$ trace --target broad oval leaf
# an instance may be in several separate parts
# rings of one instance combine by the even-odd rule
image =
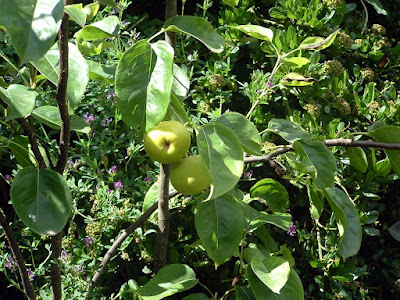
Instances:
[[[374,137],[377,141],[387,143],[400,143],[400,127],[394,126],[384,126],[374,130],[370,132],[370,135]],[[399,177],[400,175],[400,150],[384,150],[389,159],[393,169]]]
[[[32,116],[39,121],[45,124],[51,128],[59,130],[61,129],[61,119],[58,107],[50,106],[43,106],[36,109],[32,112]],[[88,134],[91,130],[89,125],[81,118],[75,115],[71,115],[71,124],[70,126],[71,130]]]
[[[267,178],[259,181],[251,187],[250,192],[252,198],[260,198],[264,199],[272,211],[281,212],[286,212],[289,204],[289,195],[287,191],[283,185],[277,181],[271,178]]]
[[[82,27],[85,26],[86,20],[86,14],[84,10],[83,11],[82,3],[78,3],[80,4],[67,5],[64,7],[64,11],[68,14],[70,18],[74,20],[78,25]]]
[[[209,300],[208,296],[202,293],[194,293],[196,294],[191,294],[182,299],[183,300]]]
[[[224,39],[215,31],[210,23],[203,18],[199,17],[191,16],[176,16],[171,18],[170,18],[164,23],[163,27],[164,31],[172,32],[176,32],[189,35],[197,39],[204,44],[207,48],[213,52],[219,53],[223,51],[225,43]]]
[[[247,34],[248,35],[258,39],[264,40],[270,42],[272,42],[273,36],[273,31],[270,29],[262,26],[256,25],[239,25],[239,26],[232,27],[236,29],[237,29]]]
[[[315,81],[315,79],[311,77],[304,77],[303,75],[296,73],[292,72],[287,74],[281,79],[281,83],[284,85],[289,86],[305,86],[312,85]]]
[[[300,68],[305,65],[311,62],[310,61],[310,60],[304,57],[292,57],[284,60],[284,64],[292,68]]]
[[[302,49],[317,50],[322,50],[328,48],[334,41],[339,31],[339,29],[331,34],[326,38],[318,37],[308,37],[300,44],[300,48]]]
[[[234,132],[227,127],[221,124],[210,124],[199,127],[197,138],[197,143],[200,154],[209,170],[214,182],[211,186],[209,198],[215,198],[224,194],[232,189],[236,185],[242,174],[243,170],[243,151],[239,140]]]
[[[84,27],[79,31],[75,34],[76,38],[79,42],[84,41],[91,41],[100,39],[104,39],[110,37],[117,36],[119,31],[119,20],[117,16],[109,16],[99,21]]]
[[[29,147],[30,145],[28,137],[24,136],[14,136],[13,139],[9,141],[8,147],[10,148],[14,155],[18,163],[23,167],[33,166],[32,159],[30,156],[30,149]]]
[[[289,277],[286,284],[284,286],[280,291],[280,294],[276,294],[270,289],[256,276],[252,270],[251,265],[248,265],[246,274],[250,285],[253,292],[257,300],[271,299],[272,300],[304,300],[304,291],[302,283],[297,273],[292,269],[290,269]]]
[[[264,224],[268,223],[288,231],[291,224],[292,217],[290,214],[284,213],[275,213],[271,214],[264,212],[259,212],[259,214],[250,222],[249,226],[249,230],[256,228]]]
[[[208,254],[214,261],[216,266],[220,265],[227,261],[237,250],[242,237],[245,226],[245,220],[243,211],[240,204],[233,198],[227,195],[225,195],[205,202],[199,201],[198,202],[195,209],[195,226],[201,242]]]
[[[182,264],[172,264],[164,267],[146,284],[138,289],[136,292],[142,299],[147,300],[154,300],[163,299],[167,297],[186,290],[190,289],[198,283],[198,281],[194,272],[189,266]]]
[[[119,8],[115,1],[116,0],[98,0],[99,3],[106,6],[109,6],[117,10],[119,10]]]
[[[237,6],[239,2],[239,0],[223,0],[223,3],[232,7],[233,7],[233,8]]]
[[[173,92],[176,96],[181,101],[185,99],[190,89],[190,81],[187,75],[178,65],[174,64],[173,67],[173,77],[172,90]]]
[[[89,78],[93,80],[96,80],[108,83],[114,83],[115,79],[115,75],[116,69],[114,66],[108,66],[89,60],[87,60],[88,65],[89,69]]]
[[[46,169],[39,170],[34,167],[27,167],[18,172],[13,181],[11,187],[11,200],[17,214],[28,228],[41,235],[47,235],[51,236],[56,234],[62,230],[66,223],[71,212],[72,206],[72,197],[67,183],[63,177],[58,173],[54,171]]]
[[[81,101],[89,81],[89,71],[87,63],[85,59],[78,49],[73,43],[69,43],[69,67],[67,91],[67,97],[69,104],[72,108],[76,107]],[[31,63],[54,84],[57,85],[60,71],[59,68],[59,48],[57,43],[47,53],[44,57]]]
[[[63,13],[63,9],[64,5],[62,0],[43,1],[31,0],[0,0],[0,25],[4,26],[11,37],[12,43],[22,63],[37,60],[43,56],[53,45],[60,26]]]
[[[308,181],[307,184],[307,191],[309,199],[310,205],[310,211],[311,217],[315,220],[319,219],[322,213],[324,205],[324,203],[320,197],[319,197],[317,189]]]
[[[269,256],[265,257],[255,256],[251,262],[251,268],[255,275],[270,289],[275,293],[279,294],[281,290],[288,280],[289,279],[290,267],[289,262],[282,258],[274,256]]]
[[[89,22],[93,20],[97,13],[100,7],[100,4],[98,3],[91,3],[89,4],[84,6],[83,9],[83,10],[86,15],[86,20]]]
[[[226,112],[215,121],[233,130],[239,139],[244,149],[247,153],[257,155],[261,155],[261,145],[262,141],[258,131],[255,125],[244,116],[242,114],[235,112]]]
[[[290,143],[292,143],[296,141],[296,140],[313,138],[312,137],[312,135],[303,129],[298,124],[282,119],[271,119],[268,125],[268,129],[279,135],[284,139]]]
[[[364,151],[361,147],[351,147],[347,149],[346,153],[349,158],[351,166],[360,171],[364,173],[365,173],[368,167],[368,163],[366,155]]]
[[[18,118],[22,118],[27,116],[34,110],[36,103],[37,92],[25,86],[17,84],[12,84],[6,89],[0,87],[0,96],[3,101],[7,104],[6,115],[6,121],[11,120]]]
[[[361,224],[357,209],[347,195],[341,190],[335,187],[325,188],[325,195],[334,213],[339,231],[340,236],[339,247],[339,252],[345,261],[349,257],[356,254],[360,250],[362,235]]]
[[[330,151],[325,144],[320,141],[313,140],[309,139],[300,140],[293,143],[293,147],[296,151],[304,156],[308,157],[315,168],[315,184],[318,189],[320,189],[331,186],[334,182],[334,178],[337,168],[335,159],[333,155]]]

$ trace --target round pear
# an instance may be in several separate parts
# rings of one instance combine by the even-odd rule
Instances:
[[[191,140],[189,132],[183,124],[177,121],[170,120],[172,121],[164,121],[159,123],[159,124],[144,135],[144,147],[147,154],[150,158],[164,164],[176,162],[185,156],[190,146]]]
[[[194,195],[199,193],[205,190],[210,186],[211,182],[209,172],[207,168],[200,155],[195,155],[190,157],[185,158],[174,164],[170,172],[170,177],[171,183],[176,190],[180,193],[184,195]]]

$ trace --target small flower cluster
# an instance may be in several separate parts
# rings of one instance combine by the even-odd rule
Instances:
[[[92,238],[90,237],[86,237],[85,240],[85,246],[88,248],[92,247],[94,242]]]
[[[342,6],[343,2],[343,0],[323,0],[323,4],[324,2],[329,8],[333,8],[336,9]]]
[[[225,85],[225,81],[224,77],[220,74],[213,74],[209,80],[209,83],[211,87],[216,88],[221,88]]]
[[[346,49],[350,48],[353,44],[354,42],[352,38],[347,34],[339,31],[337,36],[335,40],[335,44],[340,48],[344,48]]]
[[[319,107],[318,107],[315,103],[305,104],[304,108],[312,117],[317,118],[320,116],[321,111]]]
[[[343,71],[343,67],[341,63],[337,60],[329,60],[324,63],[323,70],[325,74],[332,77],[341,75]]]
[[[372,101],[366,106],[370,109],[370,113],[374,115],[379,111],[380,106],[378,102],[376,101]]]
[[[293,221],[292,221],[290,225],[289,230],[286,232],[291,236],[296,236],[297,232],[297,228]]]
[[[85,113],[83,116],[84,121],[89,125],[93,123],[93,122],[97,120],[97,119],[93,114]]]
[[[372,81],[374,78],[375,74],[373,70],[371,68],[367,67],[366,68],[362,68],[360,71],[360,74],[363,79],[367,81]]]
[[[18,265],[13,256],[9,255],[5,258],[4,262],[4,266],[8,269],[13,273]]]
[[[338,98],[337,99],[337,108],[340,114],[344,116],[346,116],[350,114],[351,112],[351,108],[349,103],[344,99],[340,97]]]
[[[242,174],[245,179],[251,179],[253,174],[253,170],[251,170],[247,172],[243,172],[243,174]]]
[[[103,230],[102,225],[100,222],[95,221],[91,223],[90,223],[87,225],[85,230],[88,236],[93,237],[97,237],[102,231]]]
[[[113,119],[111,118],[107,118],[103,120],[101,124],[102,127],[105,127],[112,122]]]
[[[370,31],[373,36],[378,35],[382,36],[386,34],[386,28],[383,26],[379,24],[373,24],[370,29]]]
[[[107,173],[113,176],[115,176],[118,172],[118,167],[114,165],[110,167],[111,168],[107,170]]]
[[[124,190],[124,186],[120,180],[116,181],[118,182],[114,182],[114,189],[117,190],[123,191]]]

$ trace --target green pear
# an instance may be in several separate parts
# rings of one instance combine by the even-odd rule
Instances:
[[[170,120],[172,121],[164,121],[159,123],[159,124],[144,135],[144,147],[147,154],[150,158],[161,163],[165,164],[179,161],[183,157],[184,157],[190,146],[191,140],[189,132],[183,124],[177,121]]]

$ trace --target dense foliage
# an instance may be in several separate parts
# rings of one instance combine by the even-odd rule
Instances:
[[[239,299],[397,299],[400,292],[400,212],[398,208],[400,165],[400,86],[398,66],[400,62],[399,18],[400,4],[394,1],[293,0],[228,0],[178,1],[178,16],[164,21],[164,7],[156,7],[152,1],[78,1],[64,6],[63,1],[0,0],[0,143],[1,197],[0,291],[5,299],[18,296],[8,286],[27,293],[17,257],[9,242],[10,230],[18,243],[30,282],[38,299],[51,299],[54,266],[61,268],[62,295],[68,299]],[[165,166],[149,158],[144,151],[142,136],[164,120],[178,120],[192,133],[189,155],[201,155],[212,183],[211,189],[193,196],[178,195],[163,174]],[[159,188],[165,178],[169,200],[169,223],[166,265],[158,269],[159,258]],[[69,70],[65,111],[60,106],[62,44],[56,42],[63,12],[69,15]],[[61,148],[66,126],[71,128],[70,145],[66,152]],[[176,45],[164,42],[164,33],[176,33]],[[57,236],[62,238],[60,257],[54,258]],[[61,113],[67,113],[71,123],[67,126]]]

